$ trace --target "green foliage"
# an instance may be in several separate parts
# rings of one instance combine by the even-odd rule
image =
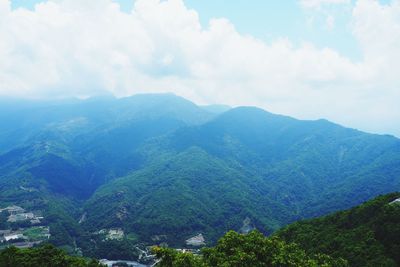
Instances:
[[[127,177],[115,181],[112,186],[101,188],[87,204],[88,220],[83,225],[89,229],[98,228],[109,228],[117,226],[124,226],[126,232],[135,232],[142,240],[151,241],[152,235],[167,235],[169,244],[180,244],[185,239],[197,232],[206,232],[206,239],[214,241],[230,229],[239,229],[242,225],[243,220],[247,217],[255,218],[256,213],[263,214],[263,223],[256,221],[254,223],[264,227],[270,225],[279,226],[277,221],[267,218],[272,217],[275,213],[265,206],[257,204],[257,198],[263,197],[246,183],[247,177],[229,167],[223,162],[208,155],[199,149],[194,148],[189,151],[168,159],[159,161],[144,170]],[[146,193],[151,189],[151,194]]]
[[[14,266],[23,267],[98,267],[103,266],[94,260],[89,260],[82,258],[78,257],[74,257],[66,255],[62,250],[58,249],[51,245],[44,245],[42,246],[33,248],[25,249],[19,249],[14,247],[10,247],[0,251],[0,267],[16,267]]]
[[[42,229],[43,228],[37,227],[31,227],[23,231],[24,236],[25,236],[30,240],[38,240],[46,238],[45,235],[47,232]]]
[[[75,239],[83,235],[83,232],[76,220],[73,216],[73,212],[76,208],[75,205],[79,205],[79,203],[75,203],[61,198],[60,199],[52,201],[47,204],[45,208],[45,218],[44,223],[48,224],[50,228],[50,233],[51,235],[50,242],[57,246],[68,245],[72,246]]]
[[[8,216],[8,212],[4,211],[2,212],[0,212],[0,229],[8,229],[9,227],[9,223],[7,222]]]
[[[168,267],[183,266],[187,267],[214,266],[223,266],[227,267],[240,266],[246,266],[259,267],[268,266],[272,267],[276,266],[311,267],[315,266],[334,267],[342,267],[347,266],[346,260],[338,259],[333,259],[329,256],[320,254],[314,255],[310,255],[305,252],[294,244],[288,244],[275,237],[271,238],[264,237],[261,233],[254,231],[246,235],[240,234],[230,230],[225,236],[220,239],[215,247],[207,248],[203,248],[201,257],[190,253],[179,253],[172,249],[156,247],[153,250],[160,262],[159,267]]]
[[[153,246],[152,251],[155,255],[159,261],[157,265],[159,267],[195,267],[206,266],[200,257],[194,255],[190,253],[180,253],[175,250],[170,248],[160,247],[154,247]]]
[[[171,245],[182,245],[184,240],[200,232],[205,236],[208,245],[212,245],[228,230],[239,230],[246,218],[250,218],[252,226],[267,234],[299,219],[315,217],[354,206],[377,195],[400,190],[400,140],[394,137],[368,134],[342,127],[324,120],[302,121],[269,113],[257,108],[247,107],[209,112],[184,99],[166,93],[166,95],[143,95],[120,99],[103,98],[80,101],[62,101],[55,103],[21,103],[0,106],[0,207],[19,205],[26,209],[43,211],[43,224],[50,226],[51,242],[59,246],[67,246],[74,250],[79,246],[85,255],[97,255],[104,244],[93,236],[94,232],[106,228],[120,227],[131,236],[137,236],[137,242],[167,242]],[[360,229],[348,236],[356,241],[360,233],[366,230],[367,235],[386,233],[388,229]],[[0,225],[3,229],[16,228],[29,225],[27,221],[9,225],[3,213],[0,217]],[[87,214],[86,222],[77,223],[83,213]],[[152,241],[155,235],[164,237],[159,241]],[[381,250],[378,244],[374,250]],[[389,250],[397,251],[395,246]]]
[[[376,136],[345,128],[323,120],[315,121],[301,121],[268,113],[255,108],[236,108],[222,114],[210,122],[194,127],[182,127],[164,136],[150,140],[137,150],[144,160],[142,167],[121,178],[116,179],[99,188],[85,204],[88,217],[84,227],[98,229],[122,226],[127,232],[135,232],[141,240],[150,241],[153,235],[167,235],[168,243],[174,245],[182,244],[185,239],[200,231],[211,245],[228,230],[240,230],[244,218],[250,218],[254,226],[262,232],[268,234],[287,224],[301,219],[320,216],[356,205],[377,195],[399,189],[400,161],[400,143],[398,139],[387,136]]]
[[[340,212],[321,218],[297,222],[279,231],[276,235],[288,242],[294,242],[298,244],[307,251],[313,253],[322,253],[330,255],[334,257],[341,257],[347,260],[351,266],[369,267],[378,266],[391,266],[395,267],[400,265],[400,205],[388,205],[392,200],[400,197],[400,193],[395,193],[376,198],[350,210]]]
[[[121,259],[130,260],[137,260],[139,255],[138,251],[136,248],[136,243],[133,242],[126,239],[122,240],[110,240],[100,241],[96,242],[95,247],[91,249],[91,253],[87,253],[92,257],[99,258],[103,259],[103,258],[111,260],[117,260]]]

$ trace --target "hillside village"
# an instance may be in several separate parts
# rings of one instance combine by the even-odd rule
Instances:
[[[6,247],[12,245],[21,248],[31,247],[44,241],[50,238],[50,228],[42,223],[44,218],[40,211],[28,211],[21,207],[14,205],[12,205],[5,208],[0,209],[0,248]]]

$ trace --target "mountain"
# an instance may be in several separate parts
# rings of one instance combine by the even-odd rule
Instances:
[[[201,108],[211,113],[216,114],[220,114],[227,111],[231,109],[231,107],[227,105],[222,105],[215,104],[211,105],[207,105],[201,106]]]
[[[183,266],[191,267],[204,266],[335,266],[361,266],[365,267],[382,266],[400,266],[399,252],[400,240],[400,192],[381,196],[348,210],[342,211],[318,218],[294,223],[280,230],[267,238],[257,231],[253,231],[247,234],[239,234],[231,230],[219,239],[216,246],[202,249],[201,256],[179,252],[168,248],[156,247],[152,248],[160,262],[160,266]]]
[[[183,98],[170,94],[140,95],[120,99],[105,97],[83,100],[75,99],[55,102],[19,100],[2,101],[9,104],[1,107],[0,122],[0,209],[12,205],[19,205],[28,210],[40,211],[46,215],[43,224],[49,225],[54,243],[74,245],[74,238],[79,240],[82,233],[78,224],[82,206],[88,197],[101,185],[119,176],[140,168],[143,161],[136,149],[149,139],[162,135],[184,126],[203,123],[215,116]]]
[[[118,99],[111,97],[100,97],[83,100],[74,99],[55,101],[4,100],[0,99],[0,103],[6,103],[0,109],[0,119],[1,123],[0,128],[0,151],[7,151],[22,144],[27,144],[38,139],[58,138],[68,142],[80,135],[107,130],[129,125],[135,122],[156,120],[160,119],[177,121],[186,124],[200,124],[213,117],[212,113],[208,112],[189,101],[172,94],[147,94]]]
[[[114,180],[100,188],[87,202],[85,208],[87,219],[84,224],[88,229],[97,229],[117,227],[123,227],[128,232],[134,233],[144,240],[150,242],[156,236],[167,236],[169,243],[178,245],[183,243],[185,239],[198,232],[206,233],[207,239],[214,241],[230,229],[236,229],[248,215],[261,228],[279,226],[281,221],[290,215],[285,208],[262,194],[257,188],[257,180],[251,181],[241,172],[232,168],[228,164],[198,148],[193,147],[176,155],[166,154],[142,170],[133,173],[123,178]],[[271,208],[261,204],[273,204]]]
[[[143,154],[147,161],[144,168],[112,181],[99,188],[84,206],[88,216],[86,223],[87,228],[122,227],[148,241],[157,236],[167,236],[169,241],[177,244],[199,232],[203,233],[209,242],[213,243],[225,232],[230,229],[239,230],[247,217],[259,229],[265,233],[270,233],[284,225],[300,219],[324,215],[332,211],[348,208],[379,194],[390,192],[400,187],[400,141],[394,137],[373,135],[345,128],[325,120],[311,121],[301,121],[289,117],[272,114],[254,107],[241,107],[232,109],[201,125],[182,127],[166,135],[147,143]]]
[[[286,117],[272,114],[253,107],[241,107],[226,112],[215,119],[197,128],[181,129],[175,131],[169,141],[169,149],[180,152],[192,146],[200,147],[210,154],[238,166],[248,172],[247,177],[260,177],[262,181],[268,182],[268,186],[263,186],[268,190],[277,189],[268,193],[286,205],[294,205],[290,208],[301,213],[303,209],[308,209],[303,216],[317,216],[327,212],[352,206],[358,204],[360,200],[364,201],[377,194],[388,192],[399,187],[400,155],[400,141],[393,137],[368,134],[331,123],[325,120],[311,121],[301,121]],[[342,196],[334,201],[327,201],[331,194],[338,194]],[[303,206],[298,205],[303,202]]]
[[[340,126],[325,120],[305,121],[271,113],[255,107],[202,107],[173,94],[144,94],[125,98],[102,97],[84,100],[74,99],[55,101],[2,100],[6,104],[0,108],[0,209],[13,204],[43,214],[43,224],[50,227],[51,241],[58,245],[68,245],[76,249],[80,248],[90,256],[97,256],[95,251],[105,239],[98,233],[120,228],[128,242],[167,243],[181,246],[185,240],[200,233],[204,236],[207,244],[212,244],[228,230],[253,229],[269,234],[283,226],[300,219],[316,217],[357,205],[377,195],[400,190],[400,140],[391,136],[370,134]],[[10,228],[14,224],[0,221]]]
[[[340,257],[347,260],[350,266],[360,266],[366,267],[371,266],[400,266],[400,193],[394,193],[388,195],[380,196],[361,205],[345,211],[342,211],[320,218],[297,222],[292,224],[277,232],[276,235],[287,242],[295,242],[309,253],[324,253],[336,258]],[[398,202],[394,202],[397,198]]]
[[[97,187],[108,179],[119,175],[140,165],[140,158],[136,157],[134,150],[146,140],[177,129],[182,126],[202,123],[214,116],[185,99],[169,94],[160,95],[139,95],[123,99],[107,98],[90,99],[85,101],[70,101],[59,103],[38,103],[13,107],[5,110],[0,118],[2,127],[0,134],[2,138],[0,144],[0,168],[4,182],[10,172],[12,176],[19,175],[34,179],[40,178],[46,182],[51,191],[73,197],[84,198],[90,195]]]

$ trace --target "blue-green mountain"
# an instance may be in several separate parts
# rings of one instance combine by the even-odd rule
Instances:
[[[122,228],[125,234],[146,243],[166,242],[171,245],[182,245],[187,238],[202,233],[207,244],[212,244],[227,231],[244,229],[244,225],[268,234],[294,221],[325,215],[331,212],[352,207],[378,195],[400,190],[400,140],[392,136],[371,134],[347,128],[325,120],[305,121],[271,113],[255,107],[199,106],[173,94],[153,94],[123,98],[103,97],[84,100],[70,99],[59,101],[34,101],[10,99],[0,100],[0,197],[0,208],[11,205],[43,211],[55,244],[76,247],[90,247],[91,234],[102,229]]]

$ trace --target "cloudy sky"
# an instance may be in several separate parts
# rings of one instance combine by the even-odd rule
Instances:
[[[120,97],[145,92],[173,92],[201,104],[221,103],[231,105],[255,105],[273,112],[305,119],[325,118],[344,125],[370,132],[400,135],[400,0],[287,0],[283,1],[251,0],[84,0],[0,0],[0,96],[11,96],[37,98],[85,97],[110,93]]]

